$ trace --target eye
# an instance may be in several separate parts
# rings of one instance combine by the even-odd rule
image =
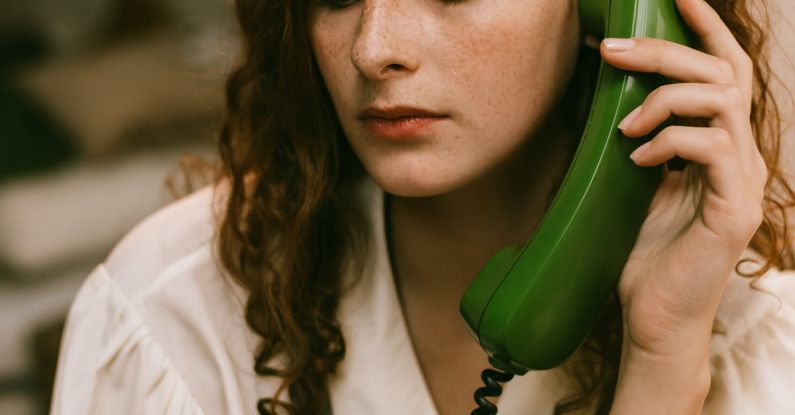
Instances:
[[[343,9],[356,3],[359,0],[311,0],[314,4],[320,7],[325,7],[334,10],[338,10]]]
[[[329,8],[334,10],[338,10],[343,9],[356,3],[359,0],[310,0],[317,6]],[[453,5],[457,4],[462,3],[467,0],[438,0],[441,2],[449,5]]]

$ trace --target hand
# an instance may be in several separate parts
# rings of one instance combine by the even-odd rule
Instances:
[[[627,116],[621,128],[626,137],[639,137],[648,134],[671,115],[704,119],[708,126],[669,126],[634,153],[633,158],[638,166],[658,165],[678,156],[691,162],[681,171],[666,171],[619,282],[619,295],[624,310],[625,346],[652,356],[675,358],[688,350],[707,356],[712,323],[727,280],[740,256],[759,226],[763,217],[761,204],[767,177],[766,164],[757,149],[750,121],[753,81],[753,67],[750,59],[714,10],[704,0],[676,0],[677,5],[685,21],[702,42],[704,52],[664,40],[645,38],[634,39],[634,47],[624,50],[611,50],[609,38],[601,44],[600,50],[606,62],[618,68],[640,72],[655,72],[682,82],[662,86],[651,93],[637,110]]]

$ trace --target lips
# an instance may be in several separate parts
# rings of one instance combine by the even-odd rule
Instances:
[[[390,107],[368,107],[359,114],[359,119],[382,119],[393,120],[401,118],[433,118],[444,117],[445,115],[420,108],[405,106],[394,106]]]
[[[360,113],[359,117],[363,122],[370,134],[377,138],[387,140],[411,140],[426,136],[431,132],[433,128],[448,118],[446,115],[419,108],[406,106],[395,106],[391,107],[369,107]]]

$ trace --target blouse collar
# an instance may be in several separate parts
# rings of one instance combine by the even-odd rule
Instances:
[[[370,233],[368,254],[361,277],[341,299],[338,316],[346,343],[346,354],[330,384],[332,407],[334,414],[438,414],[413,347],[395,286],[387,249],[384,221],[384,192],[369,178],[362,186],[361,199]],[[563,385],[564,378],[556,374],[558,370],[530,372],[507,383],[499,401],[500,413],[521,413],[532,407],[539,413],[550,413]]]

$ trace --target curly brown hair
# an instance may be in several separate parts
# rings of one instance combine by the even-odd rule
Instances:
[[[345,343],[336,314],[343,288],[343,275],[351,270],[365,245],[365,222],[350,198],[351,187],[366,173],[348,145],[311,50],[307,25],[309,0],[235,0],[242,35],[242,59],[226,81],[227,111],[219,143],[222,164],[218,182],[229,183],[229,195],[218,237],[219,255],[224,269],[249,292],[245,312],[246,322],[262,338],[253,360],[256,374],[282,378],[275,395],[261,398],[256,404],[260,413],[276,413],[279,407],[291,414],[320,414],[329,412],[328,383],[345,354]],[[749,245],[766,260],[753,274],[740,274],[755,279],[772,267],[791,268],[795,260],[789,241],[786,219],[787,210],[795,204],[795,197],[779,165],[781,131],[779,110],[769,87],[773,78],[766,55],[769,16],[763,3],[754,11],[751,0],[708,0],[754,62],[754,91],[751,120],[759,149],[769,168],[763,222]],[[620,303],[613,297],[584,346],[582,357],[565,365],[579,385],[579,392],[558,402],[555,413],[569,412],[598,402],[599,412],[609,408],[615,386],[621,340]],[[597,51],[582,46],[575,73],[563,101],[576,122],[582,127],[588,112],[600,57]],[[289,403],[279,398],[287,391]]]

